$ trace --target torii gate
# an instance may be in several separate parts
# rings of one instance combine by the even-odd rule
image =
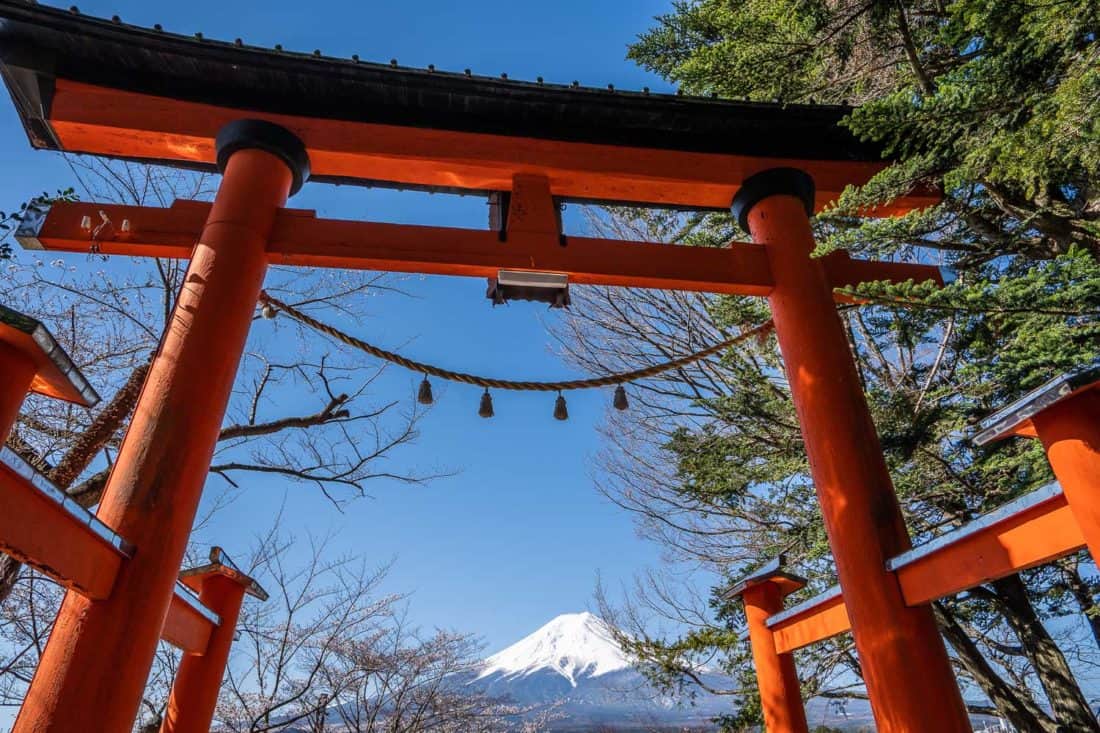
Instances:
[[[341,60],[179,36],[11,0],[0,0],[0,68],[33,146],[221,171],[224,176],[213,204],[180,202],[167,210],[82,203],[57,205],[19,232],[23,246],[86,252],[103,214],[111,225],[97,230],[95,245],[104,254],[191,258],[185,281],[97,513],[137,547],[104,600],[68,593],[14,730],[19,733],[80,730],[129,731],[137,710],[268,263],[489,276],[501,269],[566,273],[572,282],[695,290],[768,297],[874,715],[881,731],[967,731],[971,727],[929,607],[907,607],[886,562],[910,544],[833,297],[834,288],[871,280],[942,280],[937,268],[853,260],[842,253],[816,260],[809,215],[885,166],[877,148],[857,141],[838,124],[846,108],[746,103],[526,83]],[[283,206],[312,174],[315,180],[511,195],[501,232],[326,220]],[[705,249],[562,236],[556,212],[558,200],[601,201],[733,211],[755,242]],[[876,212],[887,216],[933,203],[936,195],[917,191]]]

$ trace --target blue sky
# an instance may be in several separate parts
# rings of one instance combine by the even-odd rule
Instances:
[[[497,417],[486,422],[475,415],[480,392],[471,387],[435,384],[439,405],[423,420],[419,442],[397,456],[401,465],[456,469],[456,475],[419,488],[378,481],[369,488],[373,498],[353,502],[340,513],[311,487],[249,478],[240,497],[208,526],[205,539],[242,550],[283,508],[287,528],[300,536],[333,534],[333,551],[352,552],[380,562],[397,558],[387,589],[412,593],[411,616],[424,627],[448,627],[478,633],[493,651],[523,636],[556,615],[590,607],[597,571],[612,585],[659,561],[656,549],[635,538],[629,517],[603,499],[593,487],[594,456],[600,446],[595,428],[610,405],[610,392],[568,394],[571,419],[564,424],[551,419],[553,394],[496,394]],[[159,22],[167,30],[283,47],[381,61],[397,58],[404,65],[497,74],[556,82],[667,90],[668,85],[625,60],[626,45],[668,6],[668,0],[523,2],[502,3],[318,1],[192,0],[186,3],[125,0],[83,0],[81,12],[149,26]],[[573,375],[553,353],[546,327],[556,316],[531,303],[492,309],[484,298],[483,280],[411,277],[400,282],[408,296],[386,294],[371,301],[369,319],[355,329],[372,341],[457,369],[505,377],[551,379]],[[316,209],[321,216],[469,227],[485,226],[484,200],[308,185],[289,205]],[[0,178],[0,209],[11,209],[38,192],[70,186],[71,174],[54,154],[31,151],[6,94],[0,104],[0,154],[6,174]],[[377,399],[412,400],[418,376],[392,369],[376,386]],[[88,267],[86,257],[73,254],[72,264]],[[573,227],[580,226],[575,212],[568,214]]]

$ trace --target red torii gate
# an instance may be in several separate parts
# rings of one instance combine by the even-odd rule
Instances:
[[[1100,363],[1051,380],[984,420],[973,441],[980,446],[1010,436],[1039,437],[1059,482],[1035,490],[967,524],[889,559],[885,567],[895,575],[906,603],[915,607],[1048,562],[1088,547],[1095,563],[1100,546],[1094,543],[1100,533]],[[808,731],[792,652],[854,628],[839,585],[784,610],[784,598],[805,586],[805,580],[785,571],[782,555],[749,574],[731,588],[726,598],[741,598],[748,621],[749,635],[767,731]]]
[[[941,279],[937,268],[855,261],[842,255],[816,260],[809,215],[883,167],[878,150],[855,140],[838,124],[846,108],[755,104],[561,87],[395,68],[191,39],[6,0],[0,0],[0,68],[34,146],[223,171],[214,204],[180,203],[168,210],[81,204],[60,204],[19,232],[25,246],[87,251],[100,210],[111,223],[94,242],[101,252],[191,258],[185,281],[97,513],[138,548],[103,599],[69,592],[14,730],[20,732],[81,730],[91,714],[103,731],[127,731],[136,713],[267,265],[277,263],[490,276],[501,268],[566,273],[573,282],[691,289],[768,297],[876,721],[882,731],[969,731],[968,719],[929,607],[909,607],[885,561],[909,548],[909,540],[835,306],[833,288],[874,279]],[[479,192],[511,192],[505,229],[495,232],[329,221],[282,206],[311,174],[316,179]],[[717,250],[563,237],[555,206],[562,199],[718,209],[730,206],[755,242]],[[936,195],[916,192],[877,212],[890,215],[928,204]]]

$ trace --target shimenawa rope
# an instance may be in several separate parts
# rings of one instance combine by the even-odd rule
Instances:
[[[354,348],[412,371],[447,380],[474,385],[488,389],[527,391],[561,391],[587,389],[618,385],[658,375],[664,372],[691,364],[751,338],[762,338],[772,330],[774,326],[771,320],[691,354],[641,369],[598,377],[563,381],[527,381],[498,379],[454,371],[404,357],[396,353],[365,342],[334,327],[317,320],[288,304],[262,291],[259,298],[260,302],[286,314],[297,321]]]

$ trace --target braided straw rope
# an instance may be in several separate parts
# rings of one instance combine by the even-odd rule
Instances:
[[[479,376],[450,370],[410,359],[368,343],[319,321],[262,291],[259,297],[260,302],[285,313],[295,320],[352,347],[363,351],[375,357],[398,365],[412,371],[447,380],[474,385],[488,389],[527,391],[559,391],[587,389],[617,385],[655,376],[664,372],[691,364],[751,338],[762,338],[774,328],[773,322],[769,320],[749,330],[691,354],[641,369],[592,378],[552,382],[507,380]]]

